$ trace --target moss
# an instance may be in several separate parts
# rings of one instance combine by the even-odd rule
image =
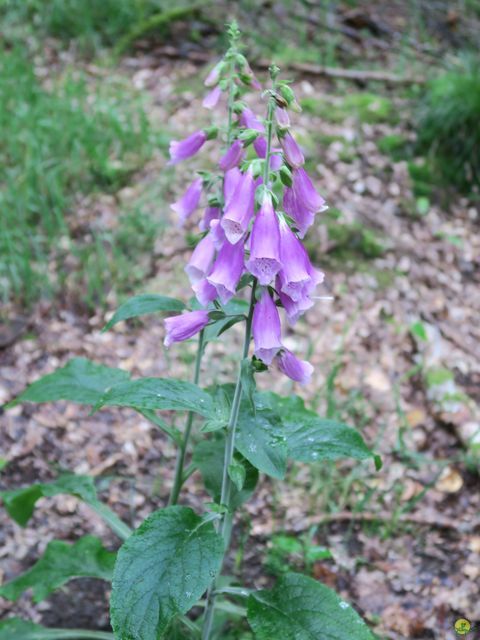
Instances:
[[[409,142],[400,135],[394,134],[384,136],[377,141],[377,146],[380,151],[396,160],[404,159],[408,154]]]

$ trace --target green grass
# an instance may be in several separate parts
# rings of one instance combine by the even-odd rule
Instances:
[[[84,78],[67,76],[48,90],[41,85],[30,62],[20,50],[0,51],[0,208],[2,212],[0,223],[0,299],[14,298],[26,303],[52,290],[51,264],[52,250],[57,249],[59,238],[68,238],[77,200],[80,195],[94,191],[114,192],[124,185],[134,170],[142,165],[152,151],[153,137],[146,116],[138,100],[124,89],[104,80],[96,86],[89,86]]]
[[[429,83],[419,109],[417,122],[418,140],[418,152],[428,156],[429,162],[439,182],[446,186],[451,185],[466,193],[480,184],[480,72],[479,59],[466,59],[455,69],[434,79]]]
[[[382,123],[394,123],[398,121],[398,117],[393,107],[391,100],[383,96],[366,92],[361,92],[357,93],[350,93],[343,96],[341,102],[333,104],[313,97],[306,97],[301,100],[301,107],[305,112],[322,118],[327,121],[340,124],[348,118],[355,118],[361,123],[367,123],[371,124]]]

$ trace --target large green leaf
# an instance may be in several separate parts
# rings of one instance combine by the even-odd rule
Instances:
[[[207,491],[211,495],[215,502],[220,503],[224,456],[225,438],[222,434],[221,436],[207,440],[202,441],[196,445],[193,456],[193,463],[197,466],[200,471]],[[246,460],[242,460],[241,463],[245,470],[245,478],[243,486],[240,491],[234,486],[232,487],[231,502],[232,509],[236,509],[250,498],[255,489],[258,479],[258,471]]]
[[[48,483],[39,483],[23,488],[0,492],[5,508],[9,515],[21,526],[25,526],[31,517],[36,503],[42,497],[52,497],[61,494],[68,494],[73,495],[88,503],[93,504],[97,503],[97,496],[95,486],[93,480],[90,476],[83,476],[72,474],[65,474],[58,477],[55,481]]]
[[[256,393],[256,407],[263,410],[269,409],[277,413],[281,420],[281,427],[277,434],[283,436],[286,440],[288,448],[288,456],[293,459],[305,462],[312,462],[318,460],[335,460],[348,457],[360,460],[374,458],[377,465],[377,459],[373,453],[366,445],[358,431],[338,421],[322,418],[315,413],[305,408],[303,401],[297,396],[281,397],[271,392]]]
[[[146,519],[119,550],[114,572],[111,602],[111,618],[115,636],[119,640],[157,640],[165,630],[172,618],[188,611],[205,591],[220,569],[223,553],[223,540],[216,532],[211,522],[206,522],[189,508],[174,506],[155,512]]]
[[[287,445],[278,416],[269,411],[257,410],[254,414],[245,400],[242,402],[235,443],[236,449],[255,467],[262,472],[275,478],[283,478],[286,470],[287,452]]]
[[[161,311],[166,312],[180,312],[185,308],[185,304],[181,301],[177,299],[165,296],[153,294],[142,294],[131,298],[121,305],[110,320],[105,326],[102,331],[107,331],[120,321],[144,315]]]
[[[129,379],[129,373],[122,370],[101,365],[84,358],[74,358],[63,367],[31,384],[26,390],[6,406],[10,407],[24,401],[35,402],[47,402],[61,400],[66,400],[83,404],[96,404],[107,390],[119,383]]]
[[[223,333],[230,327],[244,319],[248,313],[249,308],[249,304],[247,301],[239,299],[233,299],[221,308],[225,312],[225,316],[208,325],[204,330],[204,338],[206,342],[213,341]]]
[[[272,640],[278,638],[284,640],[374,640],[374,636],[362,619],[350,605],[344,601],[331,589],[309,577],[294,573],[290,573],[280,579],[274,589],[257,591],[249,596],[247,618],[258,640]]]
[[[53,541],[48,544],[44,554],[30,570],[0,587],[0,595],[7,599],[15,601],[28,589],[33,588],[33,601],[38,602],[43,600],[51,593],[74,577],[88,577],[111,580],[116,554],[108,551],[103,546],[101,540],[93,536],[85,536],[72,545],[62,541]]]
[[[0,622],[0,640],[82,640],[86,640],[96,638],[96,640],[113,640],[113,634],[106,632],[93,632],[88,630],[72,629],[50,629],[19,618],[10,618]]]
[[[96,405],[97,409],[108,405],[125,406],[140,410],[184,410],[196,412],[206,417],[212,416],[213,410],[213,404],[211,395],[194,384],[189,382],[170,378],[144,378],[138,380],[130,381],[116,386],[106,393]]]

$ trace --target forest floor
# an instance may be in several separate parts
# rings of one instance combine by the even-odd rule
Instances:
[[[469,440],[479,428],[480,376],[480,242],[478,210],[458,195],[447,207],[435,191],[429,199],[416,196],[406,160],[394,160],[380,140],[411,137],[405,95],[388,92],[351,109],[353,88],[334,91],[326,81],[299,78],[294,87],[305,110],[292,120],[306,151],[308,168],[331,209],[320,215],[307,243],[314,260],[326,273],[324,293],[334,299],[319,301],[287,338],[288,345],[315,365],[315,374],[308,388],[296,388],[274,371],[259,376],[259,387],[300,394],[312,408],[355,425],[382,456],[383,468],[376,472],[371,463],[293,465],[282,483],[263,478],[252,500],[238,516],[235,560],[230,569],[243,576],[248,586],[260,587],[290,566],[298,567],[336,589],[368,619],[381,638],[454,639],[453,622],[462,616],[480,624],[480,505],[478,462]],[[43,405],[21,405],[0,414],[3,456],[8,462],[0,478],[3,489],[51,478],[59,468],[96,476],[108,505],[135,527],[153,509],[165,505],[172,482],[175,452],[170,442],[132,410],[107,409],[90,416],[87,408],[65,403]],[[100,333],[108,314],[85,315],[66,300],[65,304],[38,303],[23,330],[10,340],[4,326],[0,348],[0,403],[10,400],[28,384],[78,355],[130,371],[132,375],[190,377],[194,350],[193,342],[163,349],[164,326],[158,316],[120,324],[107,333]],[[195,161],[173,173],[160,153],[115,198],[99,195],[79,203],[78,214],[85,224],[98,215],[114,224],[120,207],[153,184],[163,184],[164,202],[156,201],[151,213],[166,222],[148,262],[151,276],[141,289],[186,299],[191,296],[183,267],[190,249],[167,204],[182,192],[182,182],[200,162]],[[7,580],[30,567],[50,539],[74,540],[86,532],[100,535],[113,549],[119,543],[93,512],[72,497],[60,496],[42,500],[25,530],[6,520],[0,534],[0,579]],[[199,107],[199,68],[189,63],[139,56],[122,61],[121,73],[152,97],[151,118],[168,125],[173,137],[182,137],[208,120]],[[16,604],[0,601],[0,614],[18,614],[47,625],[108,629],[106,587],[94,581],[78,579],[38,606],[26,594]],[[232,379],[240,341],[235,329],[207,348],[201,383]],[[194,473],[180,500],[201,509],[204,498]],[[326,546],[332,557],[307,561],[309,547]],[[293,539],[301,540],[305,554],[288,548]]]

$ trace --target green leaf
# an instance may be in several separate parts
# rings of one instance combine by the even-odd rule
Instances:
[[[274,589],[257,591],[249,596],[247,616],[248,621],[258,640],[271,640],[276,637],[285,640],[336,640],[343,638],[350,640],[374,640],[374,636],[362,619],[350,605],[344,601],[331,589],[309,577],[294,573],[289,573],[280,579]]]
[[[421,341],[426,342],[428,341],[428,337],[425,326],[422,322],[418,321],[413,323],[412,323],[410,327],[410,331],[413,335],[421,340]]]
[[[194,384],[189,382],[170,378],[144,378],[119,384],[103,395],[97,404],[95,410],[105,406],[127,406],[141,411],[146,410],[186,410],[198,413],[208,418],[213,414],[213,404],[211,395]]]
[[[235,443],[236,449],[255,467],[262,472],[274,478],[283,478],[286,470],[287,451],[287,444],[280,420],[273,412],[258,409],[254,415],[244,400],[241,407]]]
[[[109,640],[113,640],[113,634],[105,632],[76,629],[57,629],[47,628],[19,618],[14,617],[0,622],[0,640],[80,640],[84,639]]]
[[[221,307],[224,312],[224,317],[209,325],[204,330],[204,338],[206,342],[212,341],[218,337],[229,328],[235,324],[245,319],[245,315],[248,313],[249,305],[246,301],[238,299],[233,299]]]
[[[10,517],[22,526],[26,526],[33,513],[36,502],[42,497],[52,497],[61,494],[68,494],[73,495],[81,499],[87,503],[92,504],[97,503],[97,496],[95,486],[92,478],[88,476],[83,476],[72,474],[66,474],[59,476],[54,482],[34,484],[24,488],[0,492],[5,508]]]
[[[175,616],[186,612],[198,601],[220,569],[223,555],[223,540],[216,532],[211,522],[206,522],[189,508],[174,506],[155,512],[146,519],[119,550],[114,572],[111,602],[111,618],[115,636],[119,640],[157,640]]]
[[[241,491],[244,485],[245,480],[246,476],[246,471],[242,463],[235,461],[228,465],[227,471],[229,476],[237,490]]]
[[[111,581],[116,554],[108,551],[103,546],[101,540],[93,536],[85,536],[72,545],[62,541],[53,541],[48,544],[44,554],[29,571],[0,587],[0,595],[9,600],[15,601],[29,588],[33,588],[33,600],[37,603],[43,600],[51,593],[73,578],[80,577],[90,577]]]
[[[23,393],[8,404],[6,408],[14,406],[21,402],[27,401],[32,402],[47,402],[65,400],[83,404],[96,404],[107,390],[116,385],[129,379],[129,374],[125,371],[101,365],[84,358],[76,358],[71,360],[63,367],[31,384]]]
[[[220,501],[224,458],[225,438],[223,434],[217,438],[202,441],[196,445],[193,456],[193,462],[200,471],[207,491],[218,504]],[[245,460],[243,463],[245,471],[245,480],[242,489],[239,491],[236,487],[232,487],[231,500],[231,505],[232,509],[237,509],[250,498],[256,487],[259,475],[257,469]]]
[[[161,311],[166,312],[180,312],[185,308],[185,304],[181,301],[177,299],[165,296],[153,294],[142,294],[131,298],[121,305],[110,320],[101,331],[104,332],[110,329],[116,324],[121,321],[140,316]]]
[[[311,462],[318,460],[335,460],[343,458],[352,458],[360,460],[371,458],[375,459],[375,455],[365,444],[360,433],[354,429],[338,421],[322,418],[315,413],[306,409],[302,400],[297,395],[283,398],[271,392],[256,393],[256,401],[257,407],[262,409],[269,408],[277,413],[281,421],[281,425],[277,430],[277,435],[282,434],[288,444],[288,456],[296,461]]]

